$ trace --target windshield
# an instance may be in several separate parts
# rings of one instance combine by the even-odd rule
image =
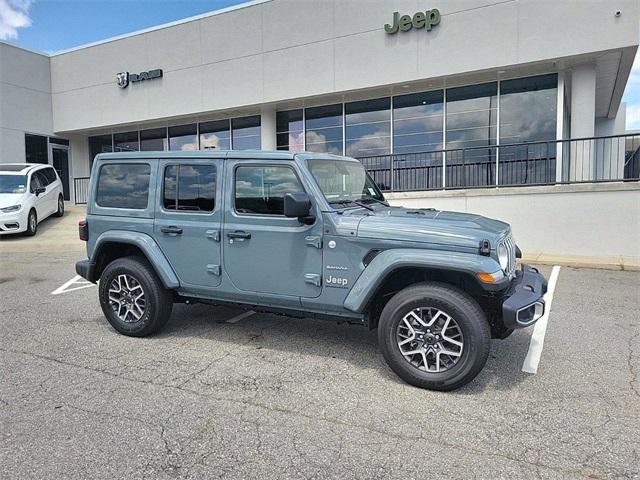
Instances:
[[[25,193],[26,189],[27,181],[27,177],[24,175],[0,175],[0,193],[9,194],[13,193],[18,194]]]
[[[336,204],[354,202],[371,201],[385,202],[384,197],[361,163],[338,160],[315,160],[308,160],[309,168],[325,197],[330,204]]]

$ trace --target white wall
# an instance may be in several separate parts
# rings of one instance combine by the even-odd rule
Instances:
[[[506,188],[466,191],[424,192],[385,194],[391,204],[417,208],[433,207],[437,209],[458,211],[478,214],[503,220],[511,224],[517,242],[529,260],[611,265],[627,268],[640,268],[640,184],[597,184],[593,185]]]
[[[52,108],[50,68],[49,57],[35,53],[4,43],[0,43],[0,163],[25,162],[24,132],[46,135],[52,135]]]
[[[442,15],[441,23],[431,31],[417,30],[387,36],[383,29],[395,10],[409,15],[427,7],[419,0],[348,0],[272,0],[51,57],[54,123],[57,132],[87,129],[285,101],[295,99],[456,75],[536,62],[548,69],[554,69],[551,59],[637,46],[638,40],[638,0],[592,0],[587,2],[544,0],[514,0],[497,2],[493,0],[446,0],[429,6],[439,8]],[[115,82],[115,74],[122,71],[138,72],[152,68],[164,68],[164,78],[119,89]],[[623,12],[620,17],[613,16],[617,8]]]

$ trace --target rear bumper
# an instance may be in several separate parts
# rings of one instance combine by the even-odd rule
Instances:
[[[87,259],[88,260],[81,260],[76,263],[76,273],[87,280],[95,283],[94,273],[95,269],[95,263],[94,263]]]
[[[522,265],[522,269],[516,272],[516,276],[506,293],[502,305],[503,323],[505,327],[510,329],[523,328],[532,325],[543,316],[546,307],[545,302],[543,297],[547,290],[547,282],[545,278],[536,268],[526,265]]]

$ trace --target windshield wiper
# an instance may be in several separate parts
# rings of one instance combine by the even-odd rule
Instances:
[[[362,200],[372,200],[387,207],[389,207],[389,204],[385,201],[380,200],[374,197],[366,197],[366,198]]]
[[[365,204],[361,202],[354,200],[345,199],[343,200],[337,200],[329,202],[331,205],[336,204],[341,205],[354,204],[366,209],[374,213],[374,209],[368,205]]]

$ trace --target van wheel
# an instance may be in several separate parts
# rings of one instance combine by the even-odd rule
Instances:
[[[105,269],[100,277],[99,288],[99,299],[104,314],[111,325],[120,333],[128,336],[141,337],[158,332],[167,322],[171,314],[173,303],[171,294],[162,284],[150,265],[144,260],[132,257],[124,257],[113,261]]]
[[[32,236],[36,235],[38,226],[37,215],[36,211],[33,209],[30,211],[28,215],[27,222],[27,228],[25,232],[26,236]]]
[[[57,210],[55,214],[56,217],[63,217],[65,208],[64,204],[64,200],[62,195],[59,195],[58,200],[57,206]]]
[[[490,327],[480,306],[468,295],[451,286],[437,283],[422,283],[404,289],[393,296],[382,311],[379,323],[378,339],[384,358],[392,370],[406,382],[417,387],[444,391],[456,389],[472,381],[485,365],[489,353],[491,336]]]

